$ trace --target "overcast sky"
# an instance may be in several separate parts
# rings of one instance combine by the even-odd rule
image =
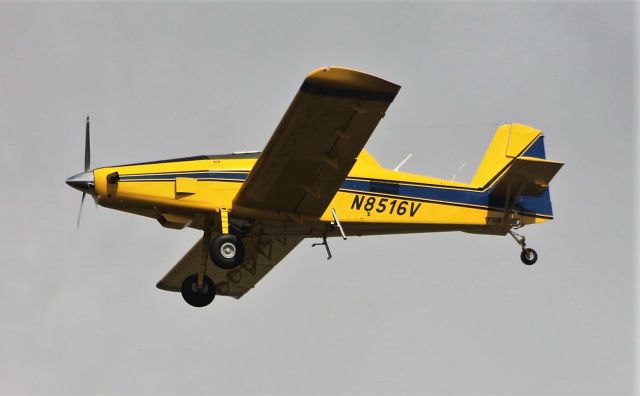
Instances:
[[[0,3],[0,167],[2,222],[0,229],[0,392],[7,394],[232,394],[569,394],[628,394],[634,391],[634,268],[632,257],[634,98],[634,8],[632,3],[351,3],[32,4]],[[539,252],[539,262],[531,268],[520,264],[518,246],[509,238],[454,233],[339,239],[330,241],[335,258],[327,262],[324,250],[305,241],[241,300],[219,297],[206,309],[192,309],[178,294],[157,290],[155,284],[200,236],[196,230],[170,231],[152,220],[105,209],[86,201],[80,231],[75,226],[81,194],[63,183],[68,176],[82,171],[84,116],[92,116],[92,166],[263,148],[308,71],[327,64],[359,68],[403,86],[366,147],[384,166],[394,167],[409,153],[415,153],[403,170],[462,181],[470,180],[498,124],[516,121],[545,131],[548,158],[566,162],[550,188],[556,221],[523,229],[529,244]]]

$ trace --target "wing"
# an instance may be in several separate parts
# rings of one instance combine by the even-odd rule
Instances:
[[[353,166],[358,155],[399,90],[400,86],[370,75],[350,69],[334,67],[319,69],[308,75],[252,170],[234,201],[234,210],[249,208],[317,217],[321,216]]]
[[[207,267],[207,275],[212,278],[216,286],[216,294],[240,298],[254,286],[292,250],[296,247],[303,238],[295,236],[264,237],[250,236],[242,239],[245,246],[245,258],[243,262],[238,268],[231,270],[223,270],[214,265],[209,257]],[[202,237],[187,253],[156,285],[159,289],[171,291],[180,291],[181,284],[186,277],[197,272],[202,249]]]

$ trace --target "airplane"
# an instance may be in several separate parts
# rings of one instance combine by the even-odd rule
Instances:
[[[189,306],[203,307],[211,303],[216,295],[241,298],[305,238],[321,238],[311,246],[324,246],[329,260],[332,255],[326,238],[452,231],[513,237],[520,247],[522,263],[532,266],[538,259],[537,252],[526,245],[525,237],[515,231],[526,225],[542,223],[553,218],[548,184],[564,164],[546,159],[543,132],[534,128],[515,123],[499,126],[471,182],[466,183],[409,173],[382,167],[364,146],[399,91],[400,86],[367,73],[344,67],[324,67],[313,71],[306,77],[285,114],[262,152],[241,152],[136,163],[90,169],[89,117],[86,122],[84,171],[67,179],[66,184],[83,192],[80,209],[87,193],[101,206],[155,219],[164,227],[172,229],[194,228],[203,232],[202,237],[157,284],[158,289],[180,293]]]

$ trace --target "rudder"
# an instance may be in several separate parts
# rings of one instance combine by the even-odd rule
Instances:
[[[546,159],[543,140],[543,135],[541,131],[524,125],[512,123],[498,127],[494,136],[478,167],[471,184],[477,187],[483,187],[493,180],[495,176],[511,164],[514,158],[525,156],[535,158]]]

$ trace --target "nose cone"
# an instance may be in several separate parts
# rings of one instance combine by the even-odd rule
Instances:
[[[93,195],[95,182],[92,170],[87,172],[81,173],[73,176],[67,179],[66,182],[68,185],[80,191],[91,194]]]

